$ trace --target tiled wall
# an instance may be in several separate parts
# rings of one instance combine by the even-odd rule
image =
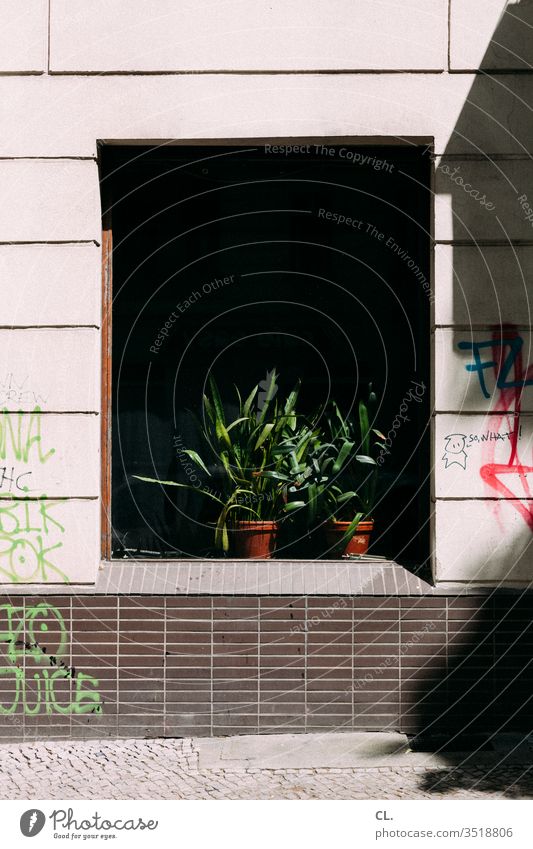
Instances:
[[[0,673],[1,739],[29,739],[211,735],[258,733],[399,729],[411,733],[456,733],[476,719],[475,732],[491,731],[501,727],[530,729],[529,686],[533,644],[533,597],[525,596],[410,598],[348,597],[149,597],[143,596],[70,598],[66,595],[46,598],[24,597],[0,609],[0,642],[4,665]],[[52,697],[41,682],[56,672]],[[79,704],[86,712],[57,712]],[[17,703],[15,665],[21,668]],[[67,638],[60,651],[61,633]],[[84,696],[76,699],[76,686]]]

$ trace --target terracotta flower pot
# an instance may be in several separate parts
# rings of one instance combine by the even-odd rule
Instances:
[[[231,532],[232,548],[235,557],[245,559],[270,559],[275,549],[278,528],[278,524],[273,521],[239,521]]]
[[[341,553],[344,554],[356,554],[361,555],[367,552],[369,545],[370,537],[374,524],[373,520],[368,520],[364,521],[360,521],[352,538]],[[327,544],[329,549],[334,551],[339,545],[343,536],[348,529],[351,523],[347,521],[341,521],[333,520],[327,522],[325,527]]]

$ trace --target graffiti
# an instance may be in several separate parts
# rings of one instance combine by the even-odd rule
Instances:
[[[524,377],[516,378],[517,366],[521,362],[523,343],[522,336],[513,336],[504,339],[500,337],[493,340],[480,342],[459,342],[458,347],[462,350],[472,350],[474,362],[466,365],[466,370],[470,372],[477,372],[480,386],[485,399],[489,399],[491,395],[487,389],[485,379],[485,370],[493,368],[496,379],[496,385],[499,390],[515,389],[533,385],[533,377],[529,377],[529,367]],[[493,359],[482,361],[481,353],[489,348]],[[508,379],[513,369],[516,375],[514,380]],[[510,350],[504,358],[504,350],[508,346]]]
[[[35,406],[41,404],[46,403],[46,399],[42,395],[27,387],[29,378],[25,377],[19,384],[12,373],[7,373],[5,379],[0,382],[0,407],[13,405],[18,408],[22,406]]]
[[[446,469],[455,464],[466,470],[467,455],[465,450],[466,434],[455,433],[445,437],[446,442],[444,450],[443,461],[444,459]]]
[[[510,430],[502,432],[489,431],[479,434],[472,434],[467,435],[468,443],[465,447],[468,448],[475,443],[481,443],[491,441],[511,442],[514,437],[514,431]],[[519,429],[519,440],[522,435],[522,429],[520,424]]]
[[[9,468],[5,466],[0,468],[0,491],[13,492],[13,488],[17,492],[21,492],[26,494],[31,491],[29,487],[26,483],[21,483],[22,479],[33,474],[29,471],[20,473],[15,473],[15,467]]]
[[[533,475],[533,466],[523,463],[519,456],[520,422],[522,395],[525,387],[533,385],[533,364],[523,366],[523,338],[512,328],[495,328],[492,340],[480,342],[459,342],[458,347],[462,350],[472,350],[473,363],[465,365],[467,371],[477,373],[481,392],[486,399],[491,398],[486,385],[485,374],[492,372],[499,395],[495,400],[493,421],[498,433],[505,427],[504,435],[509,435],[510,453],[507,463],[495,463],[495,440],[485,441],[484,461],[479,470],[480,476],[491,494],[495,492],[515,509],[533,533],[533,516],[532,495],[528,476]],[[484,360],[481,355],[489,352],[489,358]]]
[[[10,664],[0,668],[0,677],[3,681],[10,676],[13,689],[9,693],[10,704],[0,703],[0,716],[11,716],[20,708],[25,715],[30,716],[41,714],[81,715],[89,713],[98,714],[102,713],[102,702],[98,691],[99,681],[67,664],[63,658],[67,650],[68,636],[62,615],[57,608],[42,601],[31,607],[15,606],[8,604],[0,605],[0,643],[5,644],[5,655]],[[57,689],[60,682],[67,682],[61,688],[59,693]],[[4,698],[5,683],[1,691]]]
[[[466,471],[466,464],[468,456],[468,451],[472,446],[482,444],[488,442],[511,442],[515,435],[513,430],[509,430],[501,432],[490,430],[481,433],[472,433],[468,434],[458,433],[450,434],[444,437],[445,442],[444,447],[444,454],[442,458],[445,464],[445,470],[454,464],[461,466]],[[521,439],[522,433],[520,424],[518,438]]]
[[[42,412],[38,405],[29,415],[21,412],[13,413],[4,408],[0,414],[0,460],[4,460],[12,455],[14,459],[20,462],[27,463],[36,456],[37,460],[42,464],[46,463],[55,452],[55,448],[43,453],[41,429]]]
[[[39,656],[46,656],[48,662],[51,667],[58,667],[65,671],[65,678],[73,678],[77,672],[74,667],[68,667],[62,659],[54,655],[48,655],[47,648],[42,646],[37,642],[31,642],[28,640],[17,640],[15,643],[16,646],[22,646],[26,651],[37,652]]]
[[[67,582],[67,576],[50,560],[51,552],[61,549],[63,542],[56,536],[65,532],[64,526],[50,513],[62,500],[50,500],[45,498],[34,501],[0,501],[0,573],[10,578],[13,582],[28,581],[37,583],[46,582],[53,578]]]
[[[55,506],[63,499],[50,500],[38,487],[29,488],[35,472],[26,467],[31,464],[40,467],[47,463],[55,454],[55,448],[44,448],[42,429],[42,410],[37,406],[30,414],[14,413],[4,409],[0,414],[0,460],[10,460],[4,466],[0,466],[0,573],[14,582],[29,581],[43,583],[52,579],[67,582],[67,576],[51,561],[51,553],[63,547],[61,536],[66,530],[53,514]]]

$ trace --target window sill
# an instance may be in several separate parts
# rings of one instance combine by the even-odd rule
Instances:
[[[341,595],[374,596],[427,595],[435,593],[435,588],[394,562],[372,558],[359,560],[278,560],[256,561],[234,560],[143,560],[123,559],[102,562],[95,584],[13,585],[6,586],[6,592],[17,594],[150,595],[193,596],[337,596]]]
[[[220,597],[267,596],[314,597],[334,596],[383,597],[390,598],[404,596],[480,596],[506,593],[519,594],[533,590],[533,582],[497,586],[472,582],[432,585],[395,562],[369,558],[359,560],[293,560],[246,561],[242,560],[124,560],[102,561],[95,584],[0,584],[0,595],[13,596],[69,595],[84,596],[207,596]]]

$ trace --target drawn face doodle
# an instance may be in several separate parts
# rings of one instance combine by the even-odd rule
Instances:
[[[444,454],[442,458],[445,463],[445,468],[449,468],[451,465],[456,464],[466,470],[466,465],[467,455],[465,449],[466,434],[455,433],[445,437],[445,445]]]

